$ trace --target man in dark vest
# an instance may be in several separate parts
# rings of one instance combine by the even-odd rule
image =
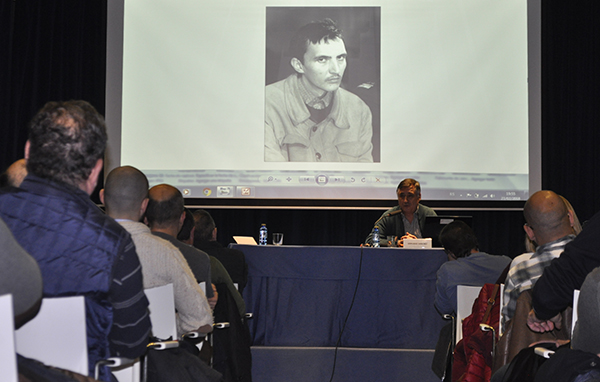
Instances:
[[[135,358],[144,353],[151,326],[148,314],[148,301],[144,295],[140,263],[130,236],[118,223],[101,212],[89,197],[95,189],[102,168],[107,139],[105,122],[100,114],[86,101],[48,102],[31,121],[28,140],[25,147],[28,175],[18,188],[9,188],[0,193],[0,216],[6,223],[21,246],[36,259],[42,272],[44,297],[83,295],[86,301],[87,337],[89,370],[92,377],[96,361],[112,356]],[[114,380],[109,370],[103,367],[99,378],[104,381]]]

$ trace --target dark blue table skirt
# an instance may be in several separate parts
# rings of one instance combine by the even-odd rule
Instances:
[[[436,311],[433,305],[435,290],[436,271],[447,258],[441,249],[425,250],[415,250],[391,248],[272,246],[231,245],[245,253],[249,269],[248,283],[243,293],[249,311],[255,316],[249,323],[254,346],[335,346],[355,294],[355,299],[339,346],[349,347],[434,349],[441,328],[445,322]],[[360,269],[360,279],[357,284]]]

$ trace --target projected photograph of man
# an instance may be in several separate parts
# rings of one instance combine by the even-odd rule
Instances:
[[[380,97],[380,7],[266,7],[266,72],[264,162],[380,162],[380,135],[379,131]]]

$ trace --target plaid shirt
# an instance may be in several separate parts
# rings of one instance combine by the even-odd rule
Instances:
[[[536,248],[536,253],[528,253],[518,256],[512,261],[505,283],[505,287],[503,297],[503,304],[502,315],[503,325],[514,316],[519,295],[524,291],[532,288],[542,274],[544,270],[550,263],[554,259],[560,256],[563,251],[566,244],[574,239],[576,235],[567,235],[567,236],[545,244]]]

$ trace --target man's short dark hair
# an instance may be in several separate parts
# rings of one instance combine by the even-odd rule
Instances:
[[[177,236],[177,239],[181,241],[187,241],[191,236],[191,232],[195,225],[194,218],[191,211],[187,208],[184,209],[185,213],[185,218],[182,226]]]
[[[59,181],[78,187],[88,179],[97,161],[103,157],[107,141],[107,135],[105,121],[92,105],[85,101],[74,100],[65,102],[49,102],[34,116],[29,125],[29,138],[30,146],[27,167],[28,172],[43,178]]]
[[[107,176],[104,188],[104,199],[107,210],[110,214],[114,213],[119,214],[136,212],[139,211],[141,204],[148,196],[148,190],[149,184],[146,176],[141,171],[134,167],[130,166],[124,166],[113,169]]]
[[[216,226],[213,218],[207,211],[203,210],[197,210],[193,212],[196,227],[195,234],[195,239],[206,242],[212,240],[212,234]]]
[[[153,199],[152,192],[150,192],[148,206],[146,212],[146,217],[150,226],[170,226],[176,224],[178,225],[181,215],[184,211],[184,203],[183,196],[179,190],[172,186],[168,185],[158,185],[157,187],[168,187],[170,195],[167,198],[159,200]]]
[[[290,57],[296,58],[302,62],[304,62],[304,54],[306,53],[309,43],[317,44],[322,41],[326,43],[330,40],[340,39],[343,40],[342,32],[333,20],[327,18],[323,20],[309,23],[300,28],[292,38],[290,43],[289,52]]]
[[[450,251],[457,258],[468,256],[471,252],[472,249],[478,250],[478,241],[472,229],[465,223],[459,220],[455,220],[444,227],[439,235],[439,240],[445,250]]]
[[[397,193],[400,189],[407,188],[408,188],[412,186],[415,186],[416,192],[419,197],[421,194],[421,190],[420,183],[416,180],[411,178],[407,178],[403,180],[402,180],[397,187]]]

